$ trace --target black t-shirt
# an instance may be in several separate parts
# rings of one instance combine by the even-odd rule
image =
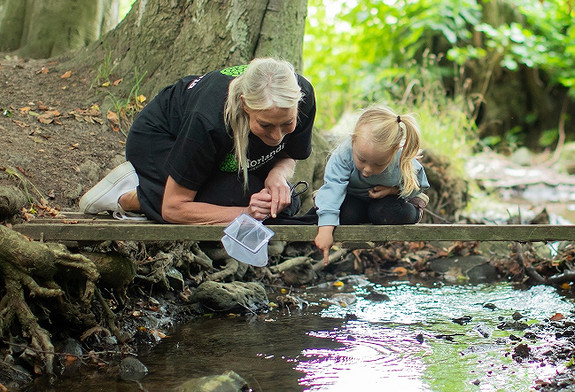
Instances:
[[[146,107],[145,119],[141,119],[156,132],[165,132],[173,137],[174,145],[166,161],[166,168],[170,176],[179,184],[189,189],[197,190],[217,171],[237,172],[237,164],[235,160],[233,139],[226,129],[224,122],[224,107],[228,92],[229,83],[235,78],[234,70],[243,70],[241,66],[219,71],[214,71],[201,76],[188,76],[181,79],[176,83],[163,89]],[[298,82],[302,89],[304,96],[298,107],[298,120],[294,132],[285,136],[281,144],[275,147],[269,147],[256,136],[250,133],[248,147],[248,170],[266,173],[273,167],[278,156],[288,156],[294,159],[305,159],[311,154],[311,137],[316,108],[313,88],[306,79],[298,75]]]

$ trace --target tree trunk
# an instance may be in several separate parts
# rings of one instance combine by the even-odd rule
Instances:
[[[153,96],[162,88],[183,76],[191,74],[201,74],[211,70],[228,66],[248,63],[252,58],[262,56],[277,56],[292,62],[297,69],[301,68],[303,39],[307,4],[307,0],[286,1],[280,0],[137,0],[124,20],[100,41],[75,55],[72,63],[77,67],[99,65],[106,56],[112,56],[115,66],[114,71],[117,76],[124,79],[124,88],[128,91],[136,85],[144,95]],[[136,80],[146,72],[142,82]]]
[[[4,0],[0,12],[0,51],[15,51],[21,57],[46,58],[62,54],[70,50],[81,48],[98,39],[101,35],[114,27],[119,21],[119,0],[93,0],[89,1],[77,0]]]

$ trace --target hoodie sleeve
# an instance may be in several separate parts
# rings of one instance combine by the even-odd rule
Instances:
[[[324,176],[324,183],[317,193],[315,199],[318,217],[318,226],[335,226],[339,225],[340,208],[345,198],[348,184],[354,165],[352,155],[351,143],[344,143],[333,152],[326,165]]]

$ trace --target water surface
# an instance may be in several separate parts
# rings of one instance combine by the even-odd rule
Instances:
[[[138,358],[149,368],[149,373],[139,385],[118,380],[113,377],[95,377],[62,382],[53,390],[59,392],[81,384],[83,392],[104,391],[169,391],[188,379],[223,373],[231,369],[242,376],[255,391],[453,391],[532,391],[537,379],[549,379],[557,370],[554,366],[515,361],[510,357],[517,342],[508,339],[511,334],[522,338],[524,332],[520,330],[504,330],[496,327],[504,321],[513,321],[512,316],[515,312],[521,313],[523,323],[534,324],[559,312],[570,316],[574,310],[573,303],[557,294],[552,287],[539,286],[526,290],[517,290],[507,283],[472,286],[425,286],[403,282],[378,283],[358,277],[339,287],[329,284],[300,293],[309,304],[301,310],[277,311],[248,317],[231,315],[194,321],[175,330],[149,353],[143,354]],[[545,342],[524,341],[534,350],[544,349]],[[390,299],[382,302],[381,294],[374,298],[373,293],[384,294]]]

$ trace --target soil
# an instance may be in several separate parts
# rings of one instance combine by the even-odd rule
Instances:
[[[65,63],[50,60],[26,60],[8,56],[0,56],[0,146],[0,185],[25,185],[33,198],[42,199],[51,207],[66,210],[76,210],[80,197],[108,171],[124,160],[125,135],[108,115],[108,111],[101,109],[104,99],[114,93],[114,86],[93,88],[94,70],[65,69]],[[565,363],[575,356],[575,341],[572,322],[563,322],[563,324],[549,323],[547,334],[561,334],[562,341],[556,349],[547,353],[547,361]],[[547,391],[563,390],[564,386],[573,384],[575,375],[571,368],[566,368],[554,381],[536,386],[538,390]],[[536,360],[527,353],[516,352],[524,360]]]
[[[42,197],[52,207],[70,210],[77,208],[79,198],[109,170],[124,159],[125,134],[114,130],[100,106],[109,93],[113,94],[113,87],[107,89],[90,87],[95,77],[86,71],[64,69],[62,63],[51,60],[26,60],[2,55],[0,59],[0,150],[0,167],[16,174],[0,176],[0,184],[27,182],[33,197]]]

